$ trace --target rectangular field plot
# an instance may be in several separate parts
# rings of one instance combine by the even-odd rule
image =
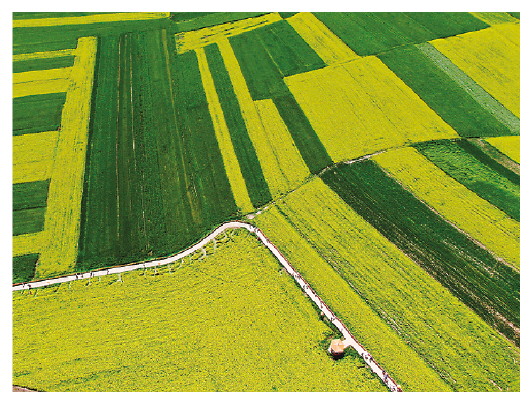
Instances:
[[[447,57],[472,79],[476,82],[510,111],[519,118],[519,88],[520,56],[519,25],[509,24],[491,27],[487,29],[448,38],[435,40],[430,43]]]
[[[332,159],[336,162],[355,158],[388,148],[419,141],[457,137],[455,131],[449,126],[391,71],[375,57],[367,57],[340,65],[327,67],[316,71],[287,77],[285,82],[306,115]]]
[[[319,319],[318,312],[268,251],[247,233],[231,233],[232,240],[218,245],[216,251],[204,259],[172,267],[173,274],[162,268],[158,277],[139,271],[123,274],[121,283],[112,275],[93,280],[89,286],[85,280],[39,290],[36,296],[14,293],[14,384],[47,391],[375,391],[386,391],[381,382],[362,365],[360,357],[348,355],[336,363],[326,352],[333,331]]]
[[[162,30],[150,31],[101,38],[99,57],[105,63],[99,63],[96,72],[97,86],[92,105],[93,110],[84,195],[78,268],[83,269],[126,263],[156,256],[170,255],[191,244],[210,231],[220,222],[237,214],[237,210],[222,159],[200,74],[197,59],[193,51],[176,56],[174,36]]]
[[[518,363],[519,350],[479,317],[396,246],[375,229],[320,180],[315,180],[293,192],[277,205],[296,229],[329,265],[347,281],[351,286],[390,327],[432,367],[451,388],[460,391],[478,391],[519,390]],[[320,281],[315,281],[316,288]]]
[[[473,145],[464,140],[455,142],[443,141],[425,143],[415,146],[419,151],[446,173],[487,201],[496,206],[510,217],[519,221],[520,213],[520,199],[519,177],[483,154],[480,150],[476,151]],[[479,154],[477,159],[476,154]]]
[[[19,135],[27,133],[32,133],[50,131],[56,131],[60,125],[62,108],[66,99],[66,93],[55,93],[51,94],[46,94],[21,97],[13,99],[13,135]]]
[[[519,268],[519,238],[520,226],[518,222],[452,178],[413,148],[406,148],[374,156],[374,160],[387,172],[415,195],[419,199],[423,201],[449,222],[453,224],[479,243],[496,256],[504,260],[515,268]]]
[[[471,308],[488,323],[512,340],[518,343],[520,322],[519,305],[519,277],[517,272],[497,260],[489,253],[460,232],[390,177],[372,161],[366,160],[348,165],[342,165],[325,173],[323,179],[343,200],[384,236],[392,242],[463,302]]]

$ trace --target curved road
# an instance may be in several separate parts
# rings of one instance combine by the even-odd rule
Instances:
[[[170,264],[198,251],[227,229],[242,228],[257,236],[258,240],[264,244],[299,285],[307,296],[316,304],[325,316],[342,334],[344,345],[353,347],[371,369],[391,391],[402,391],[400,387],[374,359],[371,355],[357,340],[344,324],[317,294],[299,273],[290,264],[278,249],[264,234],[260,229],[248,223],[240,221],[232,221],[223,224],[217,228],[213,232],[191,247],[171,257],[146,262],[115,267],[77,274],[13,285],[12,290],[24,290],[68,282],[81,279],[89,279],[95,276],[101,276],[154,267]]]

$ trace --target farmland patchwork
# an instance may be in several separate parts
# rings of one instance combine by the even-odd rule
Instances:
[[[368,366],[373,359],[406,391],[519,391],[520,297],[520,176],[519,13],[239,13],[25,13],[13,13],[13,284],[18,284],[83,272],[88,279],[13,294],[14,330],[14,384],[47,391],[385,391],[385,375],[377,379]],[[92,278],[92,270],[166,258],[190,247],[223,223],[235,219],[256,225],[374,358],[360,358],[351,347],[338,362],[324,352],[338,332],[297,287],[263,245],[237,231],[229,231],[204,248],[171,265]],[[80,342],[90,350],[77,351]]]

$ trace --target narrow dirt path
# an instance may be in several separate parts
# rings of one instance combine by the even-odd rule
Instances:
[[[142,263],[132,264],[97,270],[89,272],[13,285],[12,290],[26,290],[83,279],[89,279],[95,276],[103,276],[111,274],[117,274],[134,270],[151,268],[169,264],[177,261],[200,250],[222,233],[228,229],[245,229],[251,233],[256,235],[257,239],[267,247],[288,273],[298,284],[306,295],[314,302],[324,315],[342,334],[344,341],[344,345],[353,347],[371,369],[392,392],[402,391],[400,387],[374,359],[370,353],[362,346],[344,324],[332,311],[304,279],[291,265],[278,249],[264,234],[260,229],[248,223],[240,221],[232,221],[223,224],[199,242],[184,251],[167,258],[154,260]]]

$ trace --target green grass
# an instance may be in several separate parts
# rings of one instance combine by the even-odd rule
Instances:
[[[35,208],[31,208],[13,211],[13,236],[21,235],[22,234],[35,233],[43,230],[44,224],[44,216],[46,208],[44,207],[39,207]]]
[[[234,216],[237,212],[213,129],[196,59],[193,53],[176,56],[173,37],[161,30],[128,34],[115,38],[103,38],[99,49],[86,175],[78,268],[84,270],[91,268],[130,262],[152,257],[170,255],[199,239],[219,223]]]
[[[38,261],[39,254],[28,254],[23,256],[13,257],[13,275],[12,283],[18,283],[31,281],[34,275],[37,259]]]
[[[277,67],[282,77],[301,73],[325,67],[326,65],[316,53],[296,32],[287,21],[282,20],[255,30],[268,53]]]
[[[13,98],[13,135],[17,135],[47,131],[55,131],[60,127],[62,108],[66,99],[66,93],[53,93],[51,94],[36,95]]]
[[[13,65],[13,73],[16,73],[30,71],[44,70],[60,68],[72,66],[74,61],[74,55],[68,56],[52,58],[38,59],[14,62]]]
[[[262,169],[242,116],[240,107],[227,71],[225,67],[217,44],[211,44],[205,48],[208,63],[215,85],[232,141],[251,201],[256,208],[269,202],[272,198],[268,185],[263,175]]]
[[[85,280],[38,290],[35,295],[17,292],[13,295],[14,334],[13,359],[14,384],[45,391],[386,391],[381,382],[363,366],[360,357],[349,355],[337,362],[330,358],[325,350],[334,331],[322,322],[312,304],[266,249],[246,233],[232,233],[233,241],[218,245],[217,251],[203,260],[195,260],[169,272],[166,267],[159,276],[145,275],[140,271],[122,274],[122,282],[115,282],[116,275],[93,279],[89,286]]]
[[[13,210],[28,209],[28,208],[45,207],[46,203],[49,185],[49,179],[44,181],[30,182],[25,183],[13,184]]]
[[[360,56],[374,55],[405,44],[425,42],[431,40],[486,28],[489,26],[468,13],[438,13],[366,12],[343,13],[339,12],[318,12],[314,14],[352,49]]]
[[[456,81],[452,79],[438,66],[413,45],[396,49],[379,55],[380,59],[441,117],[457,131],[461,137],[476,137],[514,135],[518,134],[500,122],[460,86]]]
[[[495,328],[514,341],[518,341],[518,336],[506,321],[513,323],[518,327],[520,323],[519,303],[519,276],[514,270],[499,262],[485,250],[478,246],[435,213],[389,176],[373,161],[367,160],[349,165],[342,165],[323,174],[322,178],[343,200],[382,234],[391,241],[462,301]]]
[[[520,215],[520,193],[519,186],[497,172],[488,165],[483,163],[471,154],[467,152],[461,146],[465,141],[453,141],[444,140],[420,144],[415,147],[424,155],[441,169],[481,197],[499,208],[512,218],[518,220]],[[514,172],[506,170],[513,176]],[[494,161],[493,164],[499,164]]]

